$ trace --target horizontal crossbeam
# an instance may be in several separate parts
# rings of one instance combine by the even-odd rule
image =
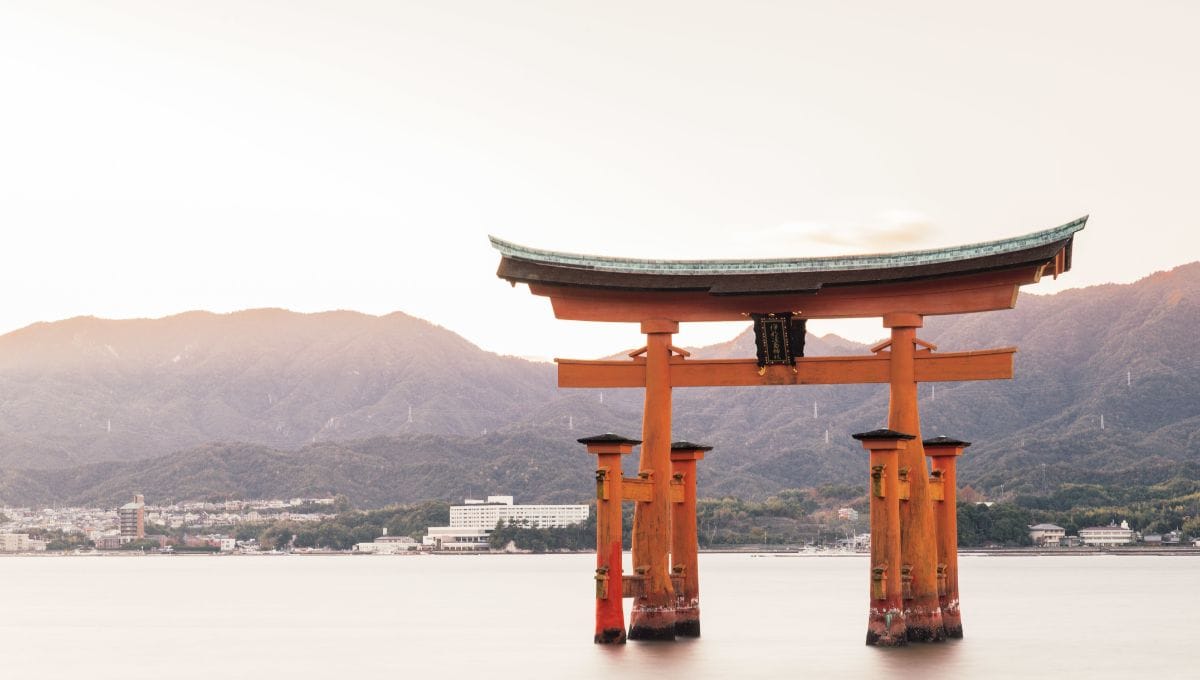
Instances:
[[[808,357],[798,359],[795,368],[784,365],[768,365],[761,375],[755,359],[700,360],[674,356],[670,359],[671,387],[888,383],[890,353],[881,352],[870,356]],[[1012,379],[1013,374],[1013,356],[1015,347],[969,352],[945,353],[918,351],[915,356],[915,374],[917,382],[937,382]],[[631,361],[596,361],[557,359],[559,388],[620,388],[645,386],[645,359],[637,358]]]
[[[651,481],[647,479],[631,478],[623,478],[622,483],[622,500],[631,501],[650,502],[654,500],[653,486]],[[682,483],[672,480],[669,487],[670,502],[677,503],[682,503],[684,493]]]

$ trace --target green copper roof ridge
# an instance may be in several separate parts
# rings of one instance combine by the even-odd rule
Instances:
[[[1045,245],[1066,239],[1083,229],[1088,219],[1086,215],[1063,225],[1012,238],[933,249],[902,252],[806,258],[741,259],[737,260],[676,260],[628,258],[580,254],[530,248],[489,235],[491,245],[505,257],[534,262],[589,270],[634,273],[690,275],[789,273],[793,272],[879,269],[950,262],[1015,252]]]

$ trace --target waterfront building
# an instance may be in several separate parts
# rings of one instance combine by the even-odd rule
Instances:
[[[450,528],[494,529],[499,521],[514,524],[519,524],[535,528],[555,528],[568,526],[586,521],[589,514],[589,507],[585,505],[515,505],[513,496],[488,496],[486,501],[471,499],[466,499],[463,505],[450,506]]]
[[[1134,542],[1134,532],[1129,526],[1127,521],[1123,520],[1119,525],[1112,523],[1103,527],[1090,527],[1079,530],[1079,538],[1083,544],[1096,546],[1105,546],[1126,545]]]
[[[123,537],[119,535],[102,535],[93,539],[96,550],[114,550],[119,549],[123,542]]]
[[[145,514],[145,507],[144,496],[138,493],[133,497],[133,501],[122,506],[118,511],[120,523],[120,533],[122,540],[126,542],[145,538],[144,526]]]
[[[28,534],[20,533],[5,533],[0,535],[0,552],[25,552],[46,551],[46,541],[37,539],[31,539]]]
[[[446,527],[429,527],[422,541],[422,548],[440,551],[469,552],[474,551],[486,551],[489,547],[488,540],[493,529],[462,528]]]
[[[488,496],[486,500],[465,499],[463,504],[451,506],[449,527],[429,527],[422,543],[424,547],[436,550],[469,551],[487,550],[489,535],[500,522],[516,524],[533,528],[555,528],[564,527],[586,521],[589,515],[589,507],[585,505],[516,505],[512,496]]]
[[[844,507],[837,510],[837,518],[854,522],[858,521],[859,517],[858,511],[852,508]]]
[[[1032,542],[1035,546],[1042,547],[1059,547],[1066,535],[1065,529],[1057,525],[1046,523],[1041,524],[1033,525],[1029,527],[1029,534]]]
[[[382,535],[378,537],[372,542],[366,542],[355,544],[353,551],[357,553],[386,555],[399,554],[418,551],[422,545],[409,536],[388,536],[386,526]]]

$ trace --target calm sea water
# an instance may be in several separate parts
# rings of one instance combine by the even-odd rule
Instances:
[[[885,651],[864,646],[868,566],[864,557],[784,557],[710,554],[701,555],[702,638],[674,643],[634,643],[611,647],[592,645],[592,556],[532,556],[308,557],[0,557],[0,678],[341,678],[345,677],[526,678],[873,678],[895,673],[924,678],[1200,678],[1197,643],[1200,626],[1200,557],[962,557],[961,582],[966,640]]]

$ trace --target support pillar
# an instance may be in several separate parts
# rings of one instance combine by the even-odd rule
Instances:
[[[891,430],[913,434],[917,440],[900,452],[901,475],[907,473],[910,481],[909,498],[900,507],[902,570],[910,580],[908,592],[905,598],[905,615],[908,641],[937,641],[945,638],[937,588],[937,557],[932,508],[930,504],[924,451],[920,443],[920,426],[915,375],[916,331],[924,322],[919,314],[895,313],[884,316],[884,326],[891,329],[889,372],[890,393],[888,426]]]
[[[906,646],[908,639],[904,608],[904,577],[903,579],[900,515],[901,482],[899,472],[901,451],[905,450],[914,436],[886,429],[882,429],[852,435],[870,452],[870,480],[869,493],[871,544],[871,572],[869,618],[866,644],[876,646]]]
[[[634,599],[628,638],[648,640],[673,640],[675,636],[675,596],[669,572],[669,555],[671,538],[670,461],[672,399],[670,372],[671,336],[678,331],[678,322],[666,320],[642,321],[641,330],[647,336],[645,400],[643,422],[643,442],[639,464],[639,476],[651,480],[653,500],[636,502],[632,548],[633,567],[646,575],[642,593]]]
[[[686,637],[700,637],[700,627],[698,560],[697,503],[697,482],[696,473],[697,463],[713,447],[682,441],[672,443],[671,448],[672,477],[682,481],[683,501],[672,505],[672,523],[671,554],[672,572],[677,578],[676,604],[674,629],[677,636]]]
[[[948,638],[963,638],[958,586],[957,535],[956,460],[971,443],[940,436],[923,442],[924,449],[932,464],[931,488],[933,492],[938,564],[939,599],[945,631]]]
[[[621,456],[630,454],[634,446],[641,442],[610,433],[576,440],[586,445],[588,453],[597,455],[596,482],[596,508],[597,518],[596,551],[596,602],[594,642],[598,644],[623,644],[626,640],[623,607],[622,542],[622,465]]]

